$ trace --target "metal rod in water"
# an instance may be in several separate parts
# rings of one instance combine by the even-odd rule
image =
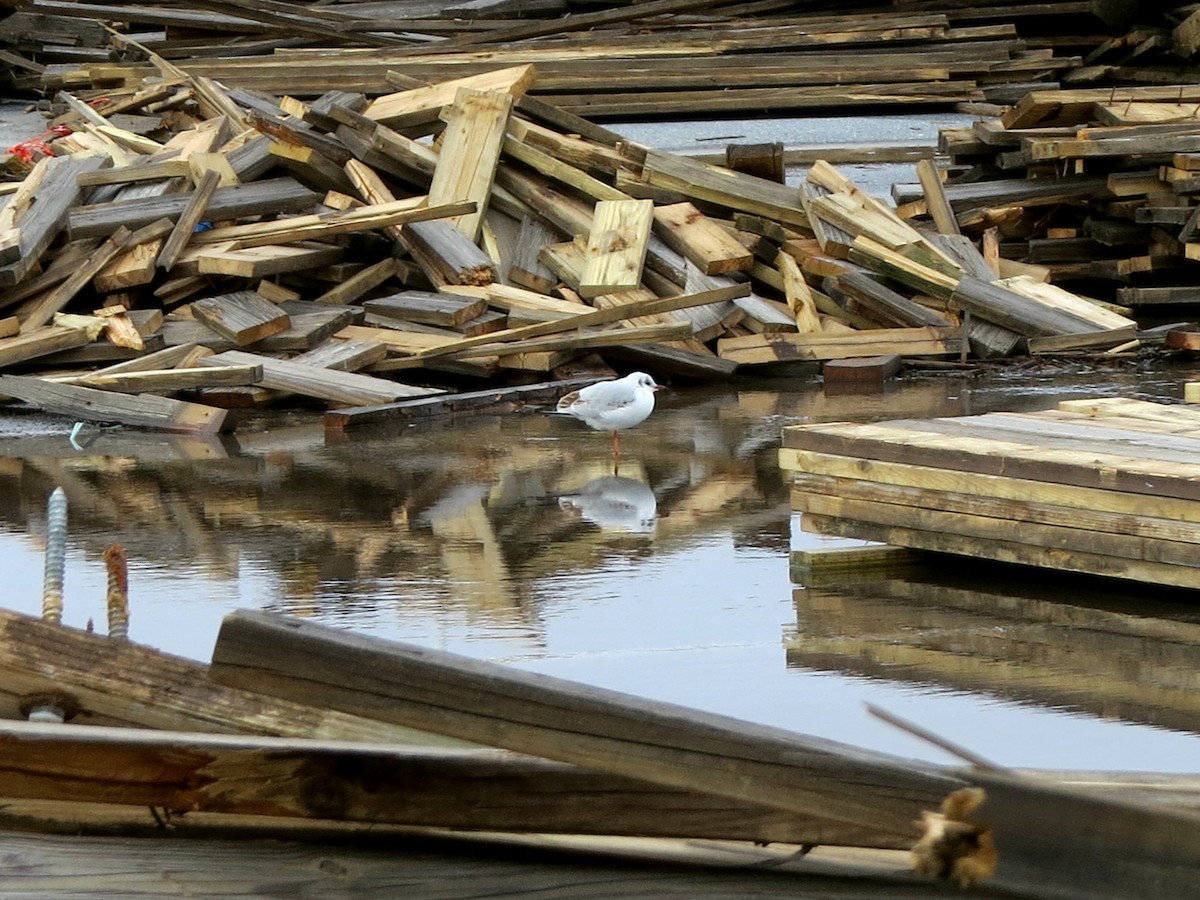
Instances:
[[[61,623],[63,611],[63,591],[67,530],[67,498],[62,488],[58,487],[51,494],[48,501],[47,522],[47,541],[45,561],[42,614],[44,619],[55,624]]]
[[[110,638],[127,641],[129,616],[128,603],[128,581],[126,556],[122,546],[118,543],[111,546],[104,552],[103,556],[107,569],[107,598],[108,632]]]

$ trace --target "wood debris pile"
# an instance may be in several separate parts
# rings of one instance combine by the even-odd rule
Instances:
[[[941,191],[953,224],[990,247],[999,258],[1031,265],[1057,283],[1069,284],[1133,310],[1175,313],[1200,301],[1194,261],[1200,260],[1200,203],[1200,91],[1194,83],[1114,89],[1081,89],[1031,92],[997,120],[976,122],[970,129],[944,129],[939,142],[950,158],[949,178]],[[933,210],[921,185],[896,185],[892,192],[903,213],[918,218]]]
[[[0,58],[19,87],[52,93],[63,88],[87,98],[153,73],[148,53],[185,65],[189,74],[213,78],[230,87],[312,98],[334,89],[366,93],[457,78],[500,66],[534,63],[541,73],[534,93],[548,102],[588,118],[719,115],[894,105],[1011,104],[1028,90],[1063,82],[1106,84],[1150,79],[1180,81],[1190,66],[1192,10],[1100,0],[1062,0],[1026,5],[897,0],[890,10],[829,8],[791,2],[747,4],[725,0],[657,0],[633,4],[576,6],[563,0],[473,0],[451,5],[402,0],[387,2],[187,2],[157,5],[68,3],[57,0],[8,0],[0,6],[19,10],[0,23],[0,38],[12,47]]]
[[[0,369],[45,375],[0,380],[0,393],[71,415],[203,431],[225,427],[224,408],[265,406],[298,395],[341,407],[366,407],[427,397],[463,380],[486,387],[609,371],[591,353],[666,377],[721,378],[743,365],[894,354],[910,357],[965,356],[962,325],[976,355],[1120,344],[1135,337],[1133,321],[1019,271],[996,270],[962,235],[918,231],[824,163],[813,166],[803,189],[643,147],[525,94],[537,71],[521,66],[375,97],[333,91],[310,103],[235,90],[160,62],[167,76],[99,108],[60,93],[68,129],[7,197],[0,225]],[[149,395],[191,390],[192,403]],[[173,109],[151,116],[149,106],[165,102]]]

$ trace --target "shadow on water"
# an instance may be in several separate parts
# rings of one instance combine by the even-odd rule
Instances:
[[[236,607],[264,607],[394,639],[419,643],[897,753],[944,761],[944,756],[866,715],[865,702],[881,705],[1005,765],[1188,771],[1199,748],[1200,609],[1189,595],[997,568],[956,571],[946,565],[827,584],[792,585],[788,550],[820,540],[796,528],[776,454],[783,426],[806,421],[944,416],[1045,407],[1067,397],[1107,395],[1174,398],[1191,371],[1111,366],[1013,369],[980,381],[948,376],[904,378],[878,394],[829,394],[813,379],[764,380],[661,394],[655,415],[623,437],[620,475],[613,474],[609,440],[577,423],[530,411],[337,437],[296,419],[275,419],[223,439],[199,439],[116,430],[93,433],[82,450],[71,446],[64,423],[14,415],[0,422],[0,545],[10,574],[6,605],[29,614],[38,612],[46,496],[60,484],[69,497],[71,529],[66,598],[68,624],[103,621],[104,576],[100,553],[120,541],[131,559],[132,638],[181,655],[207,660],[222,616]]]

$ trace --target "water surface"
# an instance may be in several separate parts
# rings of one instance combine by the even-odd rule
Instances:
[[[104,548],[119,540],[130,556],[131,638],[180,655],[207,661],[223,614],[238,608],[266,608],[385,638],[434,647],[894,753],[945,762],[950,757],[869,716],[865,703],[879,705],[1001,764],[1039,767],[1195,771],[1200,719],[1197,685],[1200,610],[1190,594],[1007,569],[959,571],[943,565],[840,583],[792,584],[788,552],[827,540],[802,532],[776,459],[782,427],[803,421],[864,420],[1045,408],[1064,398],[1109,395],[1175,400],[1196,369],[1184,361],[1151,367],[1118,361],[1106,365],[1016,365],[993,377],[909,376],[872,395],[830,395],[813,379],[764,379],[666,392],[652,418],[624,436],[621,468],[614,477],[608,437],[538,411],[460,418],[430,426],[326,437],[315,413],[278,415],[217,441],[116,430],[89,433],[80,451],[66,439],[70,422],[11,414],[0,421],[0,549],[9,575],[5,606],[33,614],[40,608],[45,499],[60,484],[71,501],[65,621],[104,630]]]

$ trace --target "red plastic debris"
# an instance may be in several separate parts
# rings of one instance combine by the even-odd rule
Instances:
[[[44,157],[53,156],[54,152],[48,142],[54,139],[67,136],[73,133],[72,129],[64,125],[56,125],[36,137],[28,139],[13,145],[7,149],[7,153],[16,157],[27,163],[33,163]]]

